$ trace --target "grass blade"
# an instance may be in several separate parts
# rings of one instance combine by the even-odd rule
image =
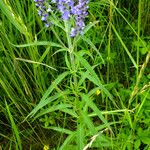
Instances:
[[[112,26],[112,27],[114,31],[120,42],[124,48],[129,57],[133,64],[136,69],[137,69],[138,66],[137,65],[134,59],[128,49],[123,41],[117,31],[113,25]]]
[[[0,8],[4,14],[8,19],[20,32],[24,34],[28,34],[27,29],[20,17],[21,16],[17,16],[13,11],[10,5],[5,1],[5,4],[3,0],[0,0]]]
[[[20,140],[20,138],[18,129],[14,121],[13,116],[12,116],[10,111],[9,106],[5,100],[6,109],[10,120],[12,129],[15,137],[16,139],[16,143],[17,141],[16,146],[20,149],[18,150],[22,150],[21,138]]]

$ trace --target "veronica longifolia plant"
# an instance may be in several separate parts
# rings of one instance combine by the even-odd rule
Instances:
[[[71,37],[75,37],[78,34],[82,34],[83,30],[84,30],[85,24],[84,22],[86,17],[88,14],[88,4],[89,0],[50,0],[52,1],[46,0],[34,0],[35,4],[37,8],[38,14],[41,18],[41,20],[45,23],[45,27],[49,28],[48,27],[52,24],[51,23],[48,19],[48,15],[49,16],[51,12],[56,11],[60,13],[61,15],[62,20],[69,21],[71,22],[70,19],[73,18],[75,22],[75,25],[71,27],[70,34]]]

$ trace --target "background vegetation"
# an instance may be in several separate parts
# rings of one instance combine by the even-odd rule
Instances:
[[[0,149],[17,149],[22,150],[29,149],[33,150],[37,149],[68,150],[85,150],[89,149],[94,150],[150,150],[150,66],[149,62],[150,56],[150,0],[91,0],[89,4],[89,14],[86,23],[85,34],[74,39],[71,46],[66,42],[70,40],[65,31],[66,30],[63,22],[57,18],[50,18],[54,20],[54,25],[46,30],[37,14],[36,8],[33,1],[29,0],[1,0],[0,3]]]

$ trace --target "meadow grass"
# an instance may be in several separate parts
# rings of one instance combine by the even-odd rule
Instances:
[[[33,0],[1,0],[0,3],[0,149],[12,149],[25,150],[23,149],[37,150],[41,149],[46,150],[110,150],[150,150],[150,66],[149,62],[150,58],[150,48],[149,37],[150,31],[149,27],[150,23],[150,2],[147,0],[132,0],[128,1],[108,0],[97,0],[89,2],[89,14],[86,20],[86,25],[83,35],[72,38],[69,35],[69,22],[60,20],[56,13],[49,17],[53,21],[53,25],[46,30],[38,14]]]

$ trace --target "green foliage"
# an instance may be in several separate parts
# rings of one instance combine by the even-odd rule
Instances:
[[[69,22],[62,22],[56,14],[52,14],[50,18],[53,22],[53,26],[46,30],[38,16],[34,1],[26,0],[1,0],[0,5],[0,104],[0,149],[31,149],[75,150],[86,150],[90,149],[111,150],[141,150],[150,150],[150,69],[149,65],[150,55],[149,29],[150,21],[149,17],[150,11],[150,2],[147,0],[132,0],[128,1],[106,0],[91,0],[89,4],[89,15],[86,21],[86,26],[82,36],[80,35],[74,38],[69,37]]]

